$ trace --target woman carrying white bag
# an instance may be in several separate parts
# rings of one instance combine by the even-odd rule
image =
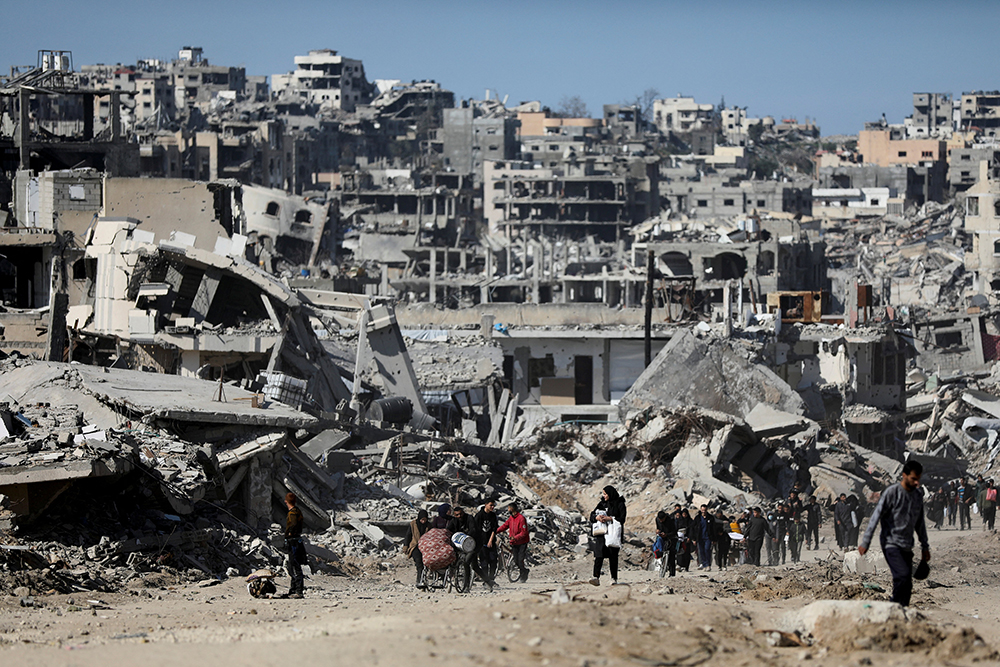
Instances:
[[[599,586],[602,573],[604,559],[608,558],[611,577],[613,586],[618,583],[618,561],[623,535],[623,529],[627,513],[625,500],[614,487],[609,485],[602,490],[602,499],[590,516],[595,538],[595,560],[593,577],[590,581],[591,585]]]

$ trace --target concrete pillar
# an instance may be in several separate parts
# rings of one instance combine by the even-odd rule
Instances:
[[[259,530],[267,528],[271,522],[271,502],[272,468],[273,457],[271,453],[265,453],[252,458],[249,463],[250,467],[243,483],[244,503],[246,510],[246,523]]]
[[[113,143],[121,138],[121,124],[120,101],[120,92],[111,92],[110,109],[111,135]]]
[[[430,267],[429,290],[429,303],[436,303],[436,279],[437,257],[437,249],[433,247],[430,251]]]
[[[196,377],[198,368],[200,367],[200,351],[196,350],[181,350],[181,375],[185,377]]]
[[[524,403],[528,396],[530,391],[528,383],[528,368],[530,356],[530,348],[526,346],[514,348],[514,364],[515,368],[513,385],[512,389],[519,402]]]
[[[540,243],[539,247],[535,249],[532,276],[532,302],[537,305],[540,301],[540,291],[541,269],[541,265],[539,261]],[[525,264],[527,264],[528,248],[533,244],[530,242],[525,245]]]
[[[19,91],[19,116],[18,127],[19,131],[18,135],[19,143],[19,169],[26,170],[30,168],[30,150],[29,146],[30,138],[29,103],[29,91],[22,87]],[[92,118],[93,109],[91,104],[91,116]]]
[[[732,281],[727,281],[723,288],[723,316],[725,337],[730,337],[732,334]]]
[[[488,246],[486,250],[484,277],[484,283],[480,288],[480,303],[484,304],[489,302],[489,289],[488,284],[491,280],[493,275],[493,266],[494,256],[492,251]]]

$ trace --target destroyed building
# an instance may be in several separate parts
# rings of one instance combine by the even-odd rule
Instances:
[[[271,87],[274,94],[280,97],[302,99],[319,106],[350,111],[358,105],[370,103],[374,97],[376,87],[367,81],[361,60],[346,58],[331,49],[309,50],[308,55],[294,57],[296,69],[286,74],[274,74],[271,78]]]

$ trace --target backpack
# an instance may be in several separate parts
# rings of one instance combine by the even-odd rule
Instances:
[[[989,488],[986,492],[986,500],[991,502],[996,501],[997,492],[996,488]]]

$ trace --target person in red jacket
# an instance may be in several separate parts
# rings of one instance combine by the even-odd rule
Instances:
[[[527,546],[530,536],[525,517],[520,512],[516,503],[511,503],[508,507],[509,517],[497,530],[497,532],[505,532],[509,529],[510,542],[515,561],[520,573],[519,581],[523,583],[527,581],[529,570],[524,566],[527,553]]]

